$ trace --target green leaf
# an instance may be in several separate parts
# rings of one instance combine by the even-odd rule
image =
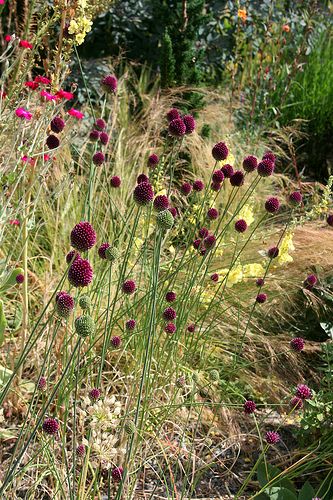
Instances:
[[[0,346],[1,346],[4,340],[4,335],[7,324],[3,309],[3,303],[1,299],[0,302]]]
[[[267,463],[267,469],[264,463],[260,463],[257,470],[257,475],[258,481],[261,487],[266,486],[269,481],[270,481],[281,473],[281,470],[278,468]],[[282,487],[294,493],[296,493],[295,487],[291,481],[287,478],[283,477],[280,477],[273,481],[270,486],[277,486]]]
[[[321,412],[320,414],[317,414],[317,419],[320,423],[321,422],[324,420],[324,416]]]
[[[297,500],[297,495],[288,489],[283,487],[274,487],[272,488],[268,488],[267,491],[270,500]]]
[[[315,497],[315,491],[308,481],[306,481],[300,491],[298,496],[298,500],[307,500]]]

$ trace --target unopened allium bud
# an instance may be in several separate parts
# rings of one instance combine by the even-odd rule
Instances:
[[[219,374],[218,370],[214,369],[210,371],[209,376],[210,380],[214,382],[218,381],[220,377]]]
[[[172,228],[174,223],[174,219],[172,214],[171,214],[169,210],[165,210],[163,211],[158,213],[156,217],[157,226],[164,230],[168,230]]]
[[[90,308],[91,306],[91,301],[88,295],[82,295],[79,299],[79,307],[80,305],[81,309],[86,310]]]
[[[81,337],[85,338],[85,337],[93,335],[95,332],[95,325],[94,321],[91,316],[87,315],[84,315],[77,318],[76,319],[74,324],[75,326],[76,333]]]
[[[119,257],[120,256],[120,252],[119,249],[113,246],[109,246],[106,250],[105,252],[105,256],[106,260],[112,263],[116,261]]]

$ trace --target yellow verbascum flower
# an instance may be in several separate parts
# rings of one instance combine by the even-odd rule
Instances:
[[[226,160],[222,160],[218,162],[218,164],[220,167],[226,165],[226,164],[230,164],[233,165],[235,161],[235,158],[233,154],[229,152],[228,156]]]
[[[92,23],[92,21],[82,14],[81,16],[76,19],[72,19],[69,25],[69,26],[68,30],[69,34],[75,35],[75,40],[78,45],[82,44],[88,32],[91,31]]]
[[[243,266],[243,275],[244,279],[252,278],[256,278],[262,276],[265,272],[264,268],[263,267],[260,263],[251,263]]]
[[[294,251],[295,249],[293,242],[293,233],[294,232],[290,231],[285,234],[285,235],[280,245],[279,250],[279,255],[277,261],[278,264],[282,265],[291,262],[293,262],[293,258],[290,254],[290,252]]]
[[[229,274],[228,273],[229,269],[227,268],[222,269],[219,271],[217,271],[217,275],[218,273],[222,280],[223,279],[227,276],[226,280],[227,280],[226,288],[227,287],[229,288],[236,284],[242,281],[243,277],[243,272],[242,265],[238,264],[237,266],[232,269],[231,270]]]
[[[240,211],[238,215],[239,220],[240,219],[244,219],[246,222],[248,226],[254,221],[254,217],[253,208],[251,205],[244,205]]]

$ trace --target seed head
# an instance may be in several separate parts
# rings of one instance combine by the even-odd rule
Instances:
[[[214,382],[218,381],[220,377],[219,374],[218,370],[214,369],[210,371],[209,376],[210,380]]]
[[[90,316],[86,314],[75,319],[75,330],[77,334],[81,337],[86,338],[84,337],[92,336],[95,332],[95,325],[94,321],[91,316]]]
[[[131,436],[135,433],[136,429],[135,423],[133,421],[129,420],[127,421],[126,421],[124,425],[124,429],[127,435]]]

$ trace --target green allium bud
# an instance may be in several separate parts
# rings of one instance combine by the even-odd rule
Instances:
[[[79,300],[79,306],[84,310],[89,309],[91,306],[91,301],[88,295],[82,295]]]
[[[214,369],[210,371],[209,376],[211,381],[218,381],[220,377],[219,378],[219,374],[218,370]]]
[[[88,315],[84,315],[77,318],[76,317],[75,324],[75,329],[77,334],[82,337],[86,337],[91,335],[94,334],[95,330],[95,324],[93,319]]]
[[[157,225],[162,229],[166,230],[171,229],[174,223],[174,219],[172,214],[171,214],[168,209],[158,213],[156,217]]]
[[[108,247],[105,252],[105,257],[108,261],[113,263],[114,262],[118,259],[120,254],[119,250],[115,247]]]
[[[127,435],[128,434],[130,436],[134,434],[136,430],[136,427],[134,422],[129,420],[125,422],[124,429]]]

